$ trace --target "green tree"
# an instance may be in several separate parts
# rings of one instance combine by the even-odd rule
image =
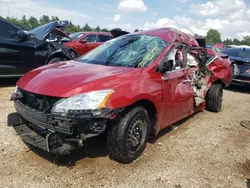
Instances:
[[[31,28],[29,29],[35,28],[39,26],[39,22],[38,22],[37,18],[36,18],[32,16],[28,19],[29,28]]]
[[[238,39],[234,38],[236,39],[233,39],[232,43],[234,44],[232,45],[240,45],[241,43]]]
[[[70,20],[68,27],[67,26],[66,31],[71,32],[72,33],[81,31],[81,28],[77,26],[76,26],[73,24],[72,23]]]
[[[92,31],[92,28],[87,24],[81,29],[84,31]]]
[[[232,45],[233,43],[231,39],[227,39],[223,41],[223,44],[228,45]]]
[[[105,28],[101,29],[102,32],[109,32],[109,30]]]
[[[95,29],[96,32],[100,32],[101,28],[100,30],[99,24]]]
[[[48,23],[51,22],[51,21],[49,17],[50,16],[44,15],[40,18],[40,24],[43,25]]]
[[[245,36],[243,40],[244,44],[246,45],[250,45],[250,36]]]
[[[21,26],[26,29],[29,30],[30,28],[28,21],[26,18],[26,16],[24,15],[21,20],[20,22],[20,26]]]
[[[139,32],[139,29],[135,29],[134,32]]]
[[[214,29],[210,29],[207,33],[206,37],[205,38],[207,43],[221,43],[221,35],[219,31],[218,33],[218,31]]]
[[[78,31],[82,31],[82,27],[81,29],[80,25],[77,25],[77,29]]]
[[[56,16],[52,16],[51,21],[56,21],[61,20]]]
[[[10,22],[21,26],[20,24],[20,20],[18,18],[12,17],[6,17],[6,20]]]

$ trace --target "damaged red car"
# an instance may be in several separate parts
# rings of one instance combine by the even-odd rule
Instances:
[[[77,148],[82,147],[87,139],[103,134],[107,135],[107,144],[111,158],[124,163],[128,163],[138,158],[145,149],[148,137],[156,136],[160,130],[192,114],[205,108],[214,112],[220,112],[222,105],[223,88],[229,85],[232,76],[231,63],[227,56],[221,56],[213,52],[209,53],[205,47],[205,41],[171,28],[153,30],[127,34],[111,40],[98,47],[85,55],[73,61],[61,62],[41,67],[27,73],[17,82],[17,87],[11,98],[14,102],[17,120],[13,126],[24,142],[52,153],[66,154]]]

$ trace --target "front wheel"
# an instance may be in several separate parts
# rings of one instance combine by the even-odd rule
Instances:
[[[214,112],[217,112],[221,111],[222,101],[223,92],[223,88],[222,84],[218,83],[214,84],[210,87],[210,88],[207,93],[206,100],[206,106],[207,110]]]
[[[117,124],[113,126],[111,130],[109,130],[108,135],[107,143],[109,151],[111,157],[122,163],[130,163],[139,157],[145,149],[147,141],[149,125],[149,119],[147,111],[142,107],[136,107],[124,115],[121,119]]]
[[[77,54],[73,51],[72,50],[69,52],[72,59],[75,60],[73,59],[77,58]]]

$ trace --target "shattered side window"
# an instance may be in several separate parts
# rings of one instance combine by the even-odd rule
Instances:
[[[159,38],[154,36],[142,35],[129,35],[127,36],[119,37],[115,40],[111,40],[97,48],[81,58],[80,61],[85,63],[98,64],[109,66],[130,67],[145,67],[152,63],[156,58],[163,50],[167,45],[167,43]]]

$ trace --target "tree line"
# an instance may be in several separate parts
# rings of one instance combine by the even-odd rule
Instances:
[[[38,19],[32,16],[28,18],[24,15],[23,15],[21,19],[14,17],[6,17],[5,19],[27,30],[29,30],[37,27],[48,23],[54,21],[61,20],[56,16],[54,16],[50,17],[46,15],[41,16],[40,19]],[[100,29],[99,24],[97,27],[93,28],[92,28],[87,24],[86,24],[82,27],[79,25],[75,25],[70,21],[68,26],[66,29],[67,32],[71,33],[83,31],[95,31],[99,32],[100,31],[105,32],[109,32],[109,30],[105,28]]]
[[[24,15],[23,15],[21,19],[14,17],[6,17],[5,19],[17,25],[18,25],[27,30],[29,30],[39,26],[42,25],[46,24],[50,22],[60,20],[57,16],[54,16],[50,17],[46,15],[41,16],[40,19],[38,19],[32,16],[28,18]],[[222,43],[226,45],[250,45],[250,36],[246,36],[242,39],[244,40],[232,39],[227,39],[223,41],[222,41],[220,32],[214,29],[210,29],[207,33],[205,37],[206,41],[206,43],[210,44],[215,43]],[[86,24],[82,27],[79,25],[75,25],[70,21],[68,26],[66,29],[67,32],[72,33],[82,31],[95,31],[100,32],[100,31],[105,32],[109,32],[109,31],[106,27],[101,29],[98,24],[98,26],[94,28],[92,28],[87,24]],[[136,29],[135,30],[134,32],[138,32],[140,30]],[[123,30],[120,28],[114,28],[116,29]],[[199,36],[200,35],[194,34],[195,36]]]
[[[209,44],[218,43],[222,43],[226,45],[250,45],[250,36],[246,36],[241,40],[236,39],[238,38],[232,39],[229,38],[222,41],[220,32],[214,29],[210,29],[207,33],[206,37],[205,35],[206,43]],[[194,35],[198,36],[197,34]]]

